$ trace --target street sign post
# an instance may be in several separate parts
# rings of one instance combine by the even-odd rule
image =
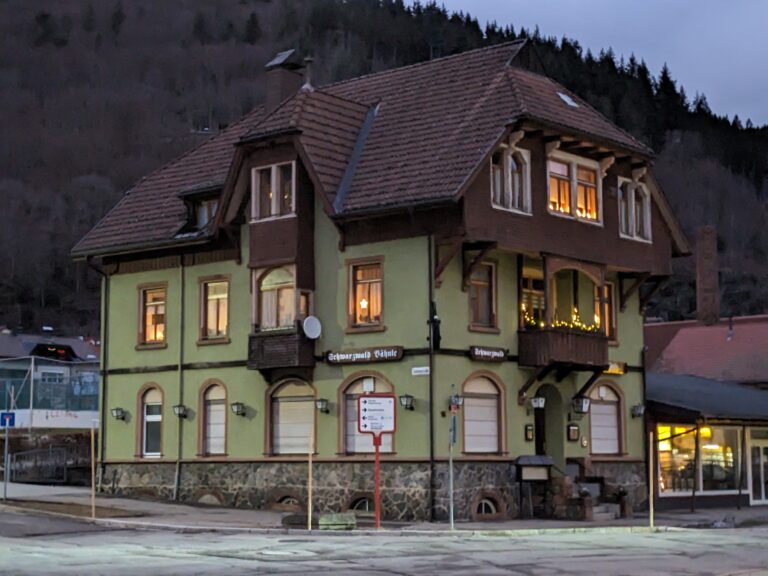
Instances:
[[[7,428],[15,428],[15,412],[0,412],[0,427]]]
[[[381,521],[380,490],[380,450],[382,434],[394,434],[396,427],[396,397],[391,394],[366,394],[358,398],[358,432],[372,434],[375,453],[375,488],[374,492],[376,529],[380,529]]]

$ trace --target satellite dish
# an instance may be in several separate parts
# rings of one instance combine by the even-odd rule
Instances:
[[[315,340],[319,338],[322,332],[322,328],[320,320],[315,316],[310,315],[305,318],[302,325],[305,336],[311,340]]]

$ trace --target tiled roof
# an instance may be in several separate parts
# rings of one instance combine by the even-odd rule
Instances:
[[[570,92],[547,77],[508,64],[524,46],[520,41],[489,47],[333,84],[316,90],[303,89],[266,117],[259,108],[226,130],[139,181],[104,218],[72,249],[75,255],[99,254],[178,242],[177,234],[185,222],[185,208],[177,193],[202,183],[224,182],[233,159],[235,143],[283,132],[294,132],[324,193],[337,212],[351,213],[456,199],[481,161],[514,121],[528,119],[550,125],[567,134],[586,135],[634,153],[650,155],[651,151]],[[334,196],[343,181],[343,193],[334,205]],[[578,107],[571,106],[557,92],[567,95]]]
[[[263,117],[263,107],[258,107],[231,126],[142,179],[129,189],[118,203],[71,251],[75,255],[98,254],[120,248],[173,242],[174,238],[186,221],[186,210],[183,201],[176,195],[181,191],[195,187],[202,183],[218,182],[223,183],[232,157],[233,145]]]
[[[768,355],[765,350],[768,339],[768,315],[748,317],[735,318],[730,322],[726,319],[710,326],[695,322],[648,324],[645,328],[645,335],[649,348],[661,349],[649,369],[655,372],[690,375],[717,380],[750,383],[768,383]],[[671,333],[676,324],[678,329]]]
[[[589,134],[625,149],[650,156],[652,151],[627,133],[615,126],[582,100],[549,78],[508,64],[521,48],[521,42],[513,42],[366,76],[325,87],[325,91],[370,104],[379,103],[379,110],[368,138],[343,209],[350,212],[454,198],[474,168],[513,121],[527,118],[553,124],[563,131]],[[557,93],[567,94],[579,107],[570,106]]]

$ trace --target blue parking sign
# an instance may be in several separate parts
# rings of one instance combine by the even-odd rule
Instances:
[[[0,412],[0,428],[11,427],[15,427],[15,412]]]

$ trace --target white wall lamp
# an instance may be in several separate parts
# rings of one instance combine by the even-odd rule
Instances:
[[[126,418],[126,413],[124,409],[120,407],[113,407],[111,410],[111,415],[117,420],[125,420]]]
[[[585,396],[577,396],[572,399],[572,405],[573,411],[577,414],[585,414],[589,412],[590,404],[590,398]]]
[[[319,398],[315,400],[315,405],[317,410],[322,413],[327,414],[329,413],[329,403],[327,399],[323,398]]]
[[[186,406],[182,404],[178,404],[173,406],[173,411],[176,416],[180,418],[187,418],[188,412],[188,410]]]
[[[414,397],[408,394],[404,394],[399,396],[399,400],[400,404],[404,409],[409,410],[414,410]]]
[[[634,418],[640,418],[644,416],[645,410],[645,405],[643,404],[636,404],[638,405],[633,405],[631,408],[631,416]]]
[[[241,416],[245,416],[246,412],[246,408],[243,402],[234,402],[229,405],[234,415]]]

